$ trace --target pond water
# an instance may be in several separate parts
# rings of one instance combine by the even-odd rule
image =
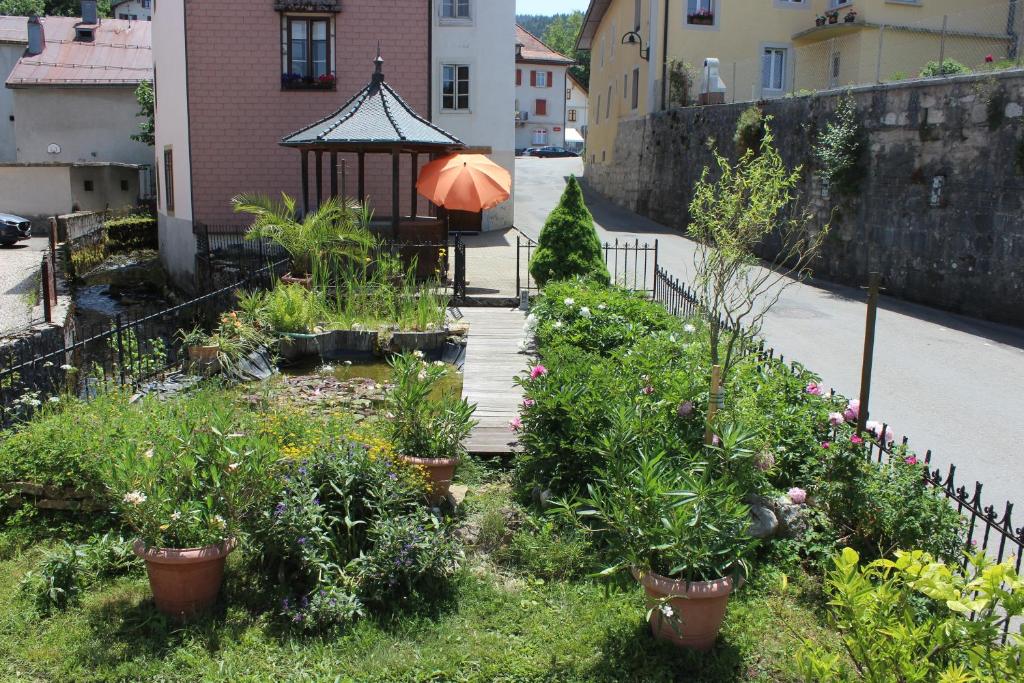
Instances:
[[[172,306],[167,276],[160,263],[158,253],[151,251],[141,251],[128,254],[112,255],[73,284],[72,294],[75,305],[75,316],[80,329],[90,332],[98,328],[107,328],[117,315],[134,320],[160,311]]]
[[[388,363],[380,361],[361,363],[342,363],[322,365],[318,360],[290,365],[281,369],[282,374],[293,376],[328,375],[342,382],[348,382],[358,379],[368,379],[380,385],[390,384],[392,377],[392,369]],[[435,388],[431,397],[436,398],[450,390],[461,397],[463,387],[463,375],[455,365],[446,364],[448,372]]]

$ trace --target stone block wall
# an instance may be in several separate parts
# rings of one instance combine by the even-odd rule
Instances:
[[[1024,72],[1018,70],[989,75],[974,75],[851,89],[866,137],[865,176],[858,193],[848,197],[827,192],[816,178],[815,143],[833,114],[842,92],[761,102],[764,113],[770,115],[777,145],[787,165],[804,167],[803,197],[811,203],[820,224],[832,217],[832,226],[815,273],[817,278],[854,286],[866,284],[870,272],[877,270],[884,276],[887,294],[947,310],[1006,323],[1024,325]],[[617,203],[668,226],[684,231],[689,221],[688,205],[704,167],[713,164],[709,141],[735,159],[733,138],[738,118],[749,103],[673,110],[619,123],[613,164],[586,164],[587,183]],[[763,257],[773,255],[767,245]]]

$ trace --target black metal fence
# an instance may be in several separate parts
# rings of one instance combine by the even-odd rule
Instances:
[[[1016,527],[1013,520],[1013,502],[1005,502],[1001,511],[994,505],[986,505],[982,497],[983,483],[975,482],[972,488],[956,481],[957,466],[951,463],[944,474],[941,469],[932,469],[932,450],[927,450],[921,460],[923,464],[923,483],[944,495],[951,505],[955,507],[964,519],[964,550],[973,553],[983,551],[998,562],[1014,557],[1016,570],[1020,572],[1024,558],[1024,526]],[[653,299],[667,308],[672,314],[682,317],[693,317],[701,311],[699,297],[688,285],[659,267],[656,271]],[[912,451],[907,436],[900,443],[868,440],[867,458],[881,465],[898,458],[907,458]],[[764,346],[764,342],[748,336],[748,341],[757,347],[746,346],[744,352],[756,353],[761,361],[776,361],[793,373],[799,372],[802,367],[795,361],[786,366],[784,356],[775,357],[775,350]],[[1008,619],[1003,626],[1004,639],[1010,625]],[[883,424],[880,433],[886,435],[888,426]],[[833,390],[832,397],[839,396]]]
[[[197,325],[212,328],[221,313],[234,308],[238,291],[269,288],[286,269],[287,262],[282,260],[253,270],[235,282],[186,302],[134,320],[120,315],[108,324],[87,329],[72,328],[60,334],[34,337],[31,342],[0,350],[0,426],[7,426],[16,420],[28,417],[45,402],[56,401],[67,395],[90,398],[107,384],[137,387],[162,375],[182,362],[184,350],[176,336],[177,331]]]
[[[631,242],[617,240],[606,242],[601,246],[605,262],[613,284],[654,295],[658,268],[658,240],[654,241],[653,245],[635,239]],[[527,291],[532,293],[540,290],[530,272],[529,264],[538,246],[537,242],[526,236],[518,235],[516,245],[516,292]]]

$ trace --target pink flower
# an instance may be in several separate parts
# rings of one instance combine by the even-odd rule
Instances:
[[[535,400],[530,398],[525,398],[522,403],[523,407],[528,408],[532,407],[537,404]]]
[[[546,374],[547,374],[547,369],[542,365],[537,365],[531,369],[530,376],[531,380],[534,380]]]
[[[985,62],[988,63],[993,63],[994,61],[994,57],[992,54],[988,54],[985,58]]]
[[[692,415],[694,411],[694,405],[692,401],[685,401],[679,405],[677,411],[677,415],[681,418],[686,418]]]
[[[855,399],[850,400],[846,409],[844,412],[844,417],[847,422],[854,422],[860,417],[860,405],[859,400]]]
[[[519,431],[522,427],[522,423],[520,417],[515,417],[514,419],[510,420],[509,425],[509,430],[513,432]]]
[[[830,412],[828,420],[830,425],[834,427],[838,426],[846,421],[844,414],[839,412]]]
[[[713,435],[712,440],[712,445],[717,447],[721,445],[721,441],[718,435]]]
[[[894,433],[891,427],[885,426],[876,421],[869,421],[864,425],[868,431],[879,440],[884,440],[884,443],[891,443],[894,439]]]
[[[821,443],[822,448],[826,450],[830,448],[831,447],[831,443],[827,441],[825,441]]]
[[[822,395],[824,393],[822,388],[817,382],[811,382],[807,384],[805,389],[805,393],[813,395],[818,396]]]
[[[855,434],[850,437],[851,444],[852,443],[856,445],[859,445],[864,443],[864,439],[859,436]]]
[[[776,464],[775,456],[769,451],[764,451],[756,456],[754,464],[759,471],[770,471]]]
[[[914,455],[910,455],[904,459],[904,462],[909,465],[916,465],[918,464],[918,460],[916,456]]]
[[[648,396],[654,394],[654,387],[648,384],[641,389],[641,393]]]
[[[787,495],[794,504],[805,504],[807,496],[806,491],[797,487],[792,487],[787,493]]]

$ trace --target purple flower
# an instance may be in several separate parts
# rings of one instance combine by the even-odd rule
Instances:
[[[805,388],[805,393],[816,396],[820,396],[824,393],[822,387],[816,382],[809,382]]]
[[[393,481],[397,481],[399,479],[398,478],[397,474],[393,472],[389,472],[388,475],[389,479]]]
[[[283,515],[286,510],[286,504],[280,501],[275,508],[275,516],[279,516]]]
[[[864,439],[861,437],[855,434],[850,437],[850,441],[855,445],[859,445],[864,443]]]
[[[721,440],[719,436],[717,435],[713,435],[712,438],[712,446],[716,446],[717,447],[721,445]]]
[[[909,465],[916,465],[918,464],[918,460],[916,456],[914,455],[910,455],[904,459],[904,462]]]
[[[523,407],[528,408],[532,407],[537,404],[535,400],[530,398],[525,398],[522,403]]]
[[[807,494],[802,488],[794,487],[787,492],[787,495],[794,504],[803,504],[806,502]]]
[[[694,410],[694,405],[692,401],[685,401],[679,405],[677,411],[677,415],[681,418],[685,418],[689,417],[693,414]]]
[[[300,546],[305,544],[307,542],[307,538],[303,536],[298,538],[297,542]]]
[[[826,450],[827,450],[831,447],[831,443],[827,441],[825,441],[821,443],[822,448]]]
[[[509,421],[509,430],[513,432],[519,431],[522,427],[522,421],[518,416]]]

